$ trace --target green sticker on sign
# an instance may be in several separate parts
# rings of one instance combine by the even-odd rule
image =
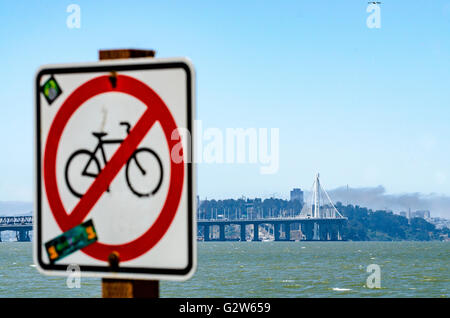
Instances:
[[[50,262],[53,263],[72,253],[85,247],[97,241],[97,236],[92,220],[88,220],[53,239],[45,243],[45,246]]]
[[[56,80],[52,75],[43,85],[41,88],[41,90],[47,101],[50,106],[62,93],[62,91],[59,85]]]

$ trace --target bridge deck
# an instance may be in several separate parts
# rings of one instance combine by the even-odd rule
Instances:
[[[330,222],[345,222],[348,220],[346,217],[340,218],[298,218],[293,217],[289,218],[275,218],[253,219],[198,219],[197,222],[198,224],[203,225],[209,224],[212,225],[227,224],[225,225],[234,224],[239,224],[243,223],[250,224],[256,224],[254,223],[262,224],[266,223],[270,224],[279,223],[304,223],[309,222],[313,223]]]

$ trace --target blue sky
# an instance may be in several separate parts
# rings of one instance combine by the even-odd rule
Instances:
[[[41,64],[96,61],[99,48],[155,48],[159,57],[187,56],[193,61],[197,72],[198,119],[202,119],[204,128],[280,128],[280,170],[274,175],[260,175],[258,165],[200,164],[198,170],[198,189],[201,197],[276,196],[286,197],[292,187],[310,188],[315,172],[320,172],[326,189],[348,184],[352,187],[369,187],[383,185],[389,193],[405,193],[410,192],[450,194],[450,1],[383,1],[381,5],[381,29],[369,29],[366,25],[368,1],[71,1],[1,1],[0,6],[0,59],[2,66],[0,81],[0,129],[2,154],[0,158],[0,201],[31,201],[33,189],[33,78],[36,70]],[[66,27],[67,7],[71,2],[81,6],[81,29],[70,29]]]

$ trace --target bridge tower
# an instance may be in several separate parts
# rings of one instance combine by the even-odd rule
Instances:
[[[315,218],[319,218],[321,217],[320,212],[320,188],[319,173],[317,173],[314,185],[314,193],[313,191],[314,200],[313,217]]]
[[[306,240],[334,240],[339,238],[339,229],[336,231],[333,226],[336,219],[345,219],[336,208],[326,190],[322,186],[320,180],[320,174],[317,172],[312,186],[310,199],[308,204],[305,204],[300,214],[302,217],[311,220],[303,225],[302,230],[304,233]]]
[[[305,204],[300,214],[304,217],[308,217],[314,219],[330,219],[343,218],[343,217],[336,208],[326,190],[322,186],[319,179],[319,173],[317,173],[312,187],[310,200],[309,204]]]

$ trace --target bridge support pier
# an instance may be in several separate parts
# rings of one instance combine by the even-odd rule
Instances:
[[[329,226],[329,236],[331,241],[335,241],[338,240],[338,228],[335,224]]]
[[[274,223],[274,237],[275,241],[280,241],[280,224],[278,223]]]
[[[324,222],[322,222],[318,224],[318,240],[324,241],[328,240],[328,224]]]
[[[318,222],[314,222],[314,228],[313,232],[314,232],[313,240],[320,240],[320,233],[319,224]]]
[[[343,227],[342,223],[339,223],[337,226],[337,240],[342,240],[342,231]]]
[[[310,222],[308,222],[303,224],[302,225],[302,231],[305,236],[305,240],[309,241],[312,240],[313,240],[314,234],[314,223]]]
[[[259,225],[258,223],[254,223],[253,225],[254,233],[253,237],[253,241],[259,241]]]
[[[226,225],[222,224],[220,225],[219,226],[219,240],[221,241],[225,241],[225,226]]]
[[[285,236],[285,240],[288,241],[290,241],[290,223],[284,223]]]
[[[208,225],[204,225],[204,241],[210,241],[210,226]]]
[[[240,241],[246,241],[246,227],[245,223],[241,223],[240,226]]]
[[[16,235],[17,241],[22,242],[26,242],[30,241],[30,236],[29,238],[28,231],[26,230],[20,230],[16,232]]]

